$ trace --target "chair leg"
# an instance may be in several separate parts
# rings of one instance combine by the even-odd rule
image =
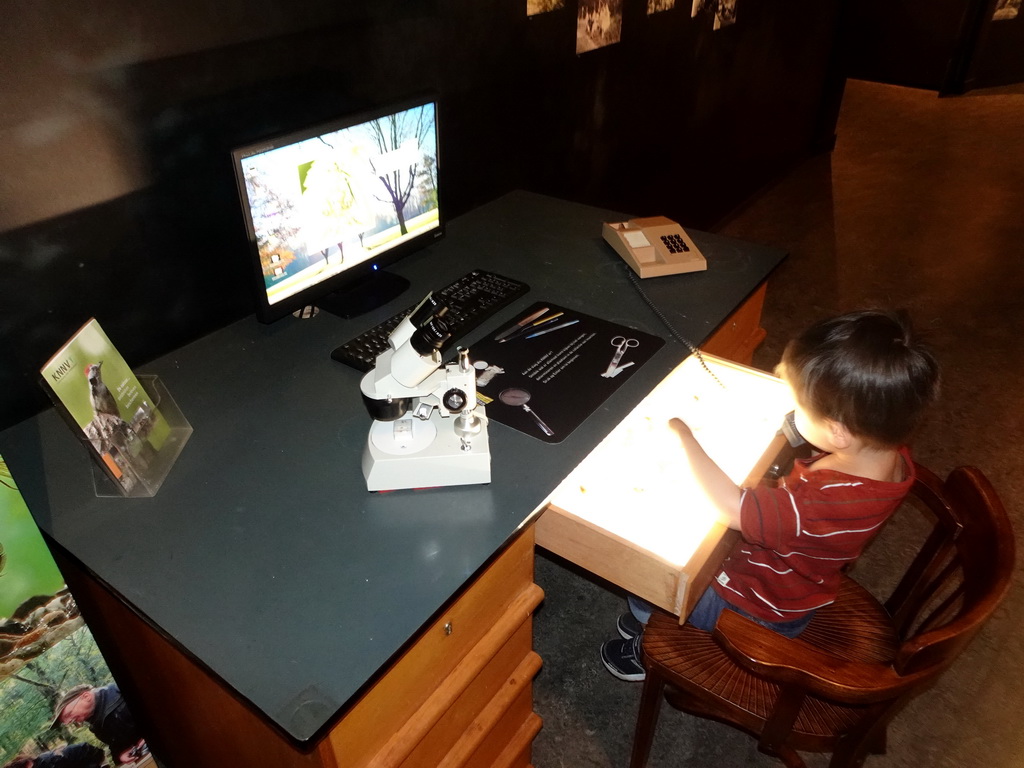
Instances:
[[[662,678],[648,668],[643,687],[634,736],[630,768],[645,768],[652,744],[665,684]]]
[[[758,741],[758,747],[763,753],[776,756],[789,768],[806,768],[804,761],[794,749],[786,745],[786,739],[791,732],[806,698],[806,692],[795,688],[783,688],[772,707],[772,711],[764,725]]]
[[[887,744],[887,727],[894,713],[898,710],[898,706],[892,703],[877,705],[874,712],[863,716],[860,726],[840,739],[834,751],[828,768],[861,768],[869,754],[885,754]]]
[[[759,751],[779,759],[788,768],[807,768],[806,764],[796,751],[788,747],[783,747],[776,749],[763,749],[759,747]]]
[[[873,729],[858,736],[851,735],[841,739],[834,752],[828,768],[861,768],[869,754],[884,754],[886,742],[886,728],[884,724],[876,725]]]
[[[849,744],[841,741],[837,748],[833,753],[832,757],[829,763],[829,768],[862,768],[869,752],[863,740],[854,744]]]

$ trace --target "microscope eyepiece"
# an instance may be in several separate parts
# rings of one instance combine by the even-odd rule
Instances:
[[[414,327],[419,328],[432,317],[443,314],[446,307],[439,302],[434,298],[431,292],[413,309],[408,318]]]
[[[417,354],[424,357],[432,354],[433,350],[439,350],[451,336],[447,324],[439,317],[434,317],[417,329],[410,339],[410,343]]]

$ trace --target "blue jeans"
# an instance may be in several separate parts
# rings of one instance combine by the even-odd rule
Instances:
[[[696,605],[686,621],[703,631],[712,631],[722,611],[726,609],[732,610],[786,637],[796,637],[804,630],[813,617],[814,612],[790,621],[770,622],[753,616],[730,604],[709,586]],[[630,594],[627,599],[631,614],[645,626],[655,606]]]

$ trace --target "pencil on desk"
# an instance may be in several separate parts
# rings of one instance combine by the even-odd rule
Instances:
[[[536,321],[524,328],[520,329],[515,333],[499,340],[499,343],[503,343],[518,338],[523,335],[530,332],[535,327],[556,319],[564,314],[564,313],[560,311],[549,316]]]
[[[528,339],[558,330],[575,324],[579,322],[579,320],[572,320],[567,322],[542,330],[529,334],[524,338]]]
[[[548,316],[540,319],[531,324],[534,326],[538,326],[549,322],[557,318],[562,316],[564,313],[560,311]]]
[[[499,341],[524,328],[548,311],[548,307],[544,307],[524,318],[495,336],[493,340]]]

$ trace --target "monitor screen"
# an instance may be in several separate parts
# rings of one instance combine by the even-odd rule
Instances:
[[[262,322],[270,322],[313,304],[343,316],[353,316],[394,297],[404,285],[384,278],[384,267],[443,235],[444,226],[439,202],[437,102],[420,101],[413,104],[342,119],[237,149],[232,156],[247,229],[257,286],[257,315]]]

